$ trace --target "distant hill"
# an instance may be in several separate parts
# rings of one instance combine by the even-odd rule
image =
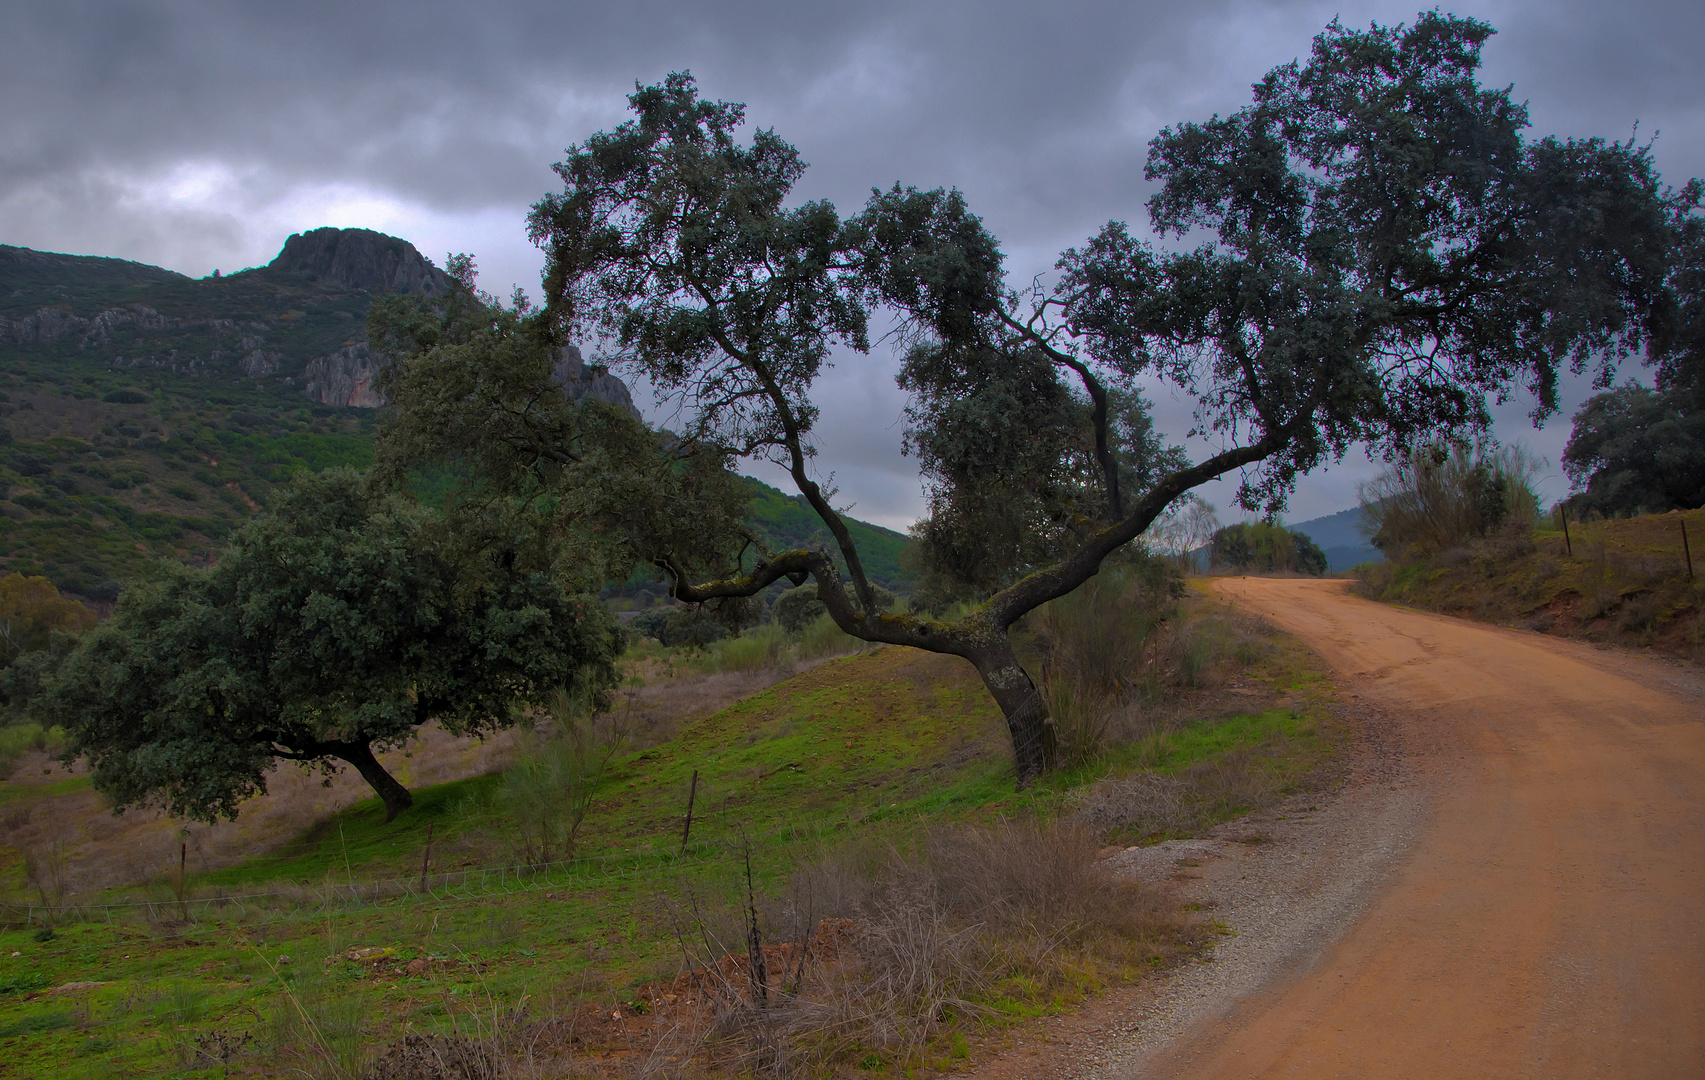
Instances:
[[[45,575],[62,589],[103,602],[160,556],[195,563],[212,558],[231,529],[266,504],[273,488],[298,470],[372,462],[378,359],[366,347],[366,317],[373,297],[388,291],[432,295],[448,287],[448,278],[405,240],[366,230],[319,229],[290,237],[268,266],[200,279],[126,260],[40,252],[0,244],[0,570]],[[762,529],[780,539],[810,536],[815,516],[762,484],[754,513]],[[565,349],[557,370],[572,394],[629,403],[626,387],[602,369],[580,364],[578,350]],[[901,536],[858,523],[877,579],[894,581]]]
[[[45,575],[62,588],[94,600],[110,600],[157,555],[196,563],[208,559],[235,525],[266,502],[273,486],[297,470],[372,462],[373,410],[306,396],[312,376],[365,357],[365,318],[375,287],[400,278],[424,289],[436,271],[406,242],[359,230],[317,230],[286,242],[293,259],[224,276],[199,279],[125,260],[57,254],[0,245],[0,569]],[[327,277],[314,270],[314,258],[333,248]]]
[[[835,551],[833,539],[803,496],[787,494],[757,480],[749,480],[757,492],[750,520],[775,548],[794,548],[821,544]],[[900,554],[909,541],[905,535],[882,527],[849,518],[847,524],[859,551],[861,562],[870,580],[896,591],[909,591],[906,573],[901,566]]]
[[[1337,513],[1287,525],[1291,529],[1308,535],[1327,555],[1329,571],[1335,572],[1348,569],[1363,562],[1383,561],[1383,552],[1369,544],[1362,530],[1359,508],[1352,508]]]

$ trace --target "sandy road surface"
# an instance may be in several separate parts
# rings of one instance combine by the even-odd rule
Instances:
[[[1673,667],[1559,641],[1371,603],[1346,595],[1343,582],[1227,578],[1217,587],[1318,650],[1349,686],[1386,711],[1401,728],[1428,808],[1408,855],[1393,867],[1350,928],[1306,967],[1206,1019],[1136,1066],[1136,1075],[1158,1077],[1705,1077],[1705,696]]]

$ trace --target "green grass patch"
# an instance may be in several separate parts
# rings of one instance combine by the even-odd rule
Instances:
[[[749,839],[759,892],[778,893],[799,862],[847,843],[899,843],[928,827],[1060,814],[1089,785],[1142,770],[1175,776],[1232,754],[1273,752],[1303,771],[1331,750],[1322,707],[1328,688],[1300,652],[1277,651],[1251,669],[1251,678],[1287,699],[1275,706],[1202,718],[1171,730],[1159,759],[1128,746],[1016,792],[1004,723],[970,665],[955,659],[890,647],[827,661],[692,724],[665,742],[621,757],[603,776],[574,862],[537,871],[509,868],[515,859],[491,807],[499,776],[417,789],[413,807],[388,824],[375,798],[328,817],[277,851],[226,869],[188,875],[186,907],[165,887],[79,899],[120,903],[60,921],[50,942],[22,924],[0,931],[0,971],[18,991],[0,994],[0,1024],[17,1028],[16,1069],[67,1077],[162,1073],[186,1039],[251,1030],[259,1041],[232,1064],[306,1070],[299,1011],[306,1010],[353,1057],[407,1028],[441,1032],[529,995],[542,1009],[588,998],[622,1002],[679,970],[678,918],[687,895],[735,901],[744,887],[736,852]],[[1008,980],[986,1002],[1014,1022],[1071,1006],[1105,977],[1087,974],[1081,982],[1031,986]],[[67,1015],[21,999],[28,989],[86,980],[109,984],[87,993],[88,1012],[74,1030],[37,1017]],[[438,882],[429,896],[413,895],[429,825]],[[681,851],[682,818],[693,771],[699,775],[691,842]],[[390,949],[378,965],[343,959],[356,947]],[[80,779],[29,788],[35,796],[87,782]],[[382,880],[402,883],[389,891],[348,889]]]

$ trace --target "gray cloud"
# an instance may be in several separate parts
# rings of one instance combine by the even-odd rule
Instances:
[[[407,236],[436,258],[453,249],[478,253],[487,288],[535,284],[539,259],[520,227],[527,205],[555,185],[549,166],[568,144],[621,121],[632,83],[690,67],[708,95],[748,102],[750,119],[795,142],[812,165],[800,193],[855,207],[871,186],[957,184],[1003,239],[1016,277],[1029,277],[1111,217],[1141,223],[1145,145],[1161,125],[1238,108],[1266,69],[1307,52],[1311,37],[1335,15],[1352,24],[1413,18],[1415,3],[1250,2],[1018,3],[628,3],[379,4],[77,3],[13,0],[0,18],[0,242],[145,260],[196,274],[265,262],[289,232],[324,224],[365,225]],[[1471,11],[1502,30],[1487,48],[1486,79],[1530,100],[1536,133],[1626,137],[1638,120],[1672,181],[1705,172],[1705,8],[1695,3],[1488,2]],[[826,381],[821,463],[863,515],[902,525],[918,507],[915,474],[898,455],[902,398],[893,386],[891,357],[844,358]],[[1293,506],[1300,517],[1346,506],[1366,465],[1352,461],[1305,482]],[[1559,424],[1534,436],[1517,401],[1500,432],[1560,448]]]

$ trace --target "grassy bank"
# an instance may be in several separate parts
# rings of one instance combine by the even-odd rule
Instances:
[[[1476,540],[1422,560],[1397,565],[1373,564],[1360,569],[1360,590],[1369,598],[1590,641],[1656,649],[1696,661],[1705,658],[1705,509],[1680,513],[1569,523],[1567,536],[1556,526],[1518,535]],[[1684,522],[1691,544],[1696,575],[1689,579],[1682,534]]]
[[[13,1075],[358,1076],[410,1032],[420,1053],[495,1046],[510,1063],[536,1051],[539,1076],[635,1071],[654,1056],[660,1071],[860,1068],[869,1075],[958,1066],[962,1032],[1065,1009],[1112,981],[1136,978],[1195,947],[1204,930],[1188,916],[1088,873],[1096,846],[1183,836],[1277,799],[1315,773],[1339,743],[1330,689],[1313,657],[1294,643],[1195,596],[1190,619],[1156,638],[1100,749],[1024,791],[1015,790],[1004,725],[968,663],[893,647],[826,660],[617,759],[601,776],[573,858],[527,866],[494,798],[499,775],[421,788],[410,811],[387,825],[376,799],[347,808],[275,850],[227,868],[77,896],[44,913],[52,852],[37,852],[32,886],[20,852],[7,852],[8,928],[0,932],[0,1045]],[[755,1014],[736,977],[715,1008],[679,989],[681,971],[746,957],[745,918],[755,911],[764,942],[794,941],[827,916],[861,925],[861,981],[823,982]],[[910,989],[870,974],[921,956],[934,976]],[[683,811],[697,772],[692,833],[682,844]],[[1165,787],[1166,798],[1120,794],[1133,784]],[[876,1022],[890,1013],[924,1018],[906,1026]],[[777,994],[790,969],[778,953]],[[840,1042],[805,1035],[841,1030]]]

